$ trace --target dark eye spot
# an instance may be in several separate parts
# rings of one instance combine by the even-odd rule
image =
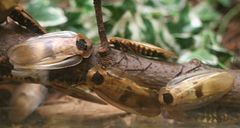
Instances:
[[[163,94],[163,101],[168,105],[172,103],[173,101],[173,97],[170,93],[167,93]]]
[[[93,75],[92,80],[96,85],[100,85],[104,82],[104,78],[98,71]]]
[[[76,41],[76,45],[79,50],[87,50],[87,44],[85,40],[81,39]]]

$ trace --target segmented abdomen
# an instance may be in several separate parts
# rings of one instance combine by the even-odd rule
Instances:
[[[169,58],[177,56],[172,52],[167,50],[150,44],[144,43],[139,42],[122,38],[116,37],[110,37],[109,39],[109,43],[114,45],[113,46],[113,47],[119,50],[122,50],[128,52],[134,52],[136,54],[140,54],[144,56],[154,57],[165,58]]]

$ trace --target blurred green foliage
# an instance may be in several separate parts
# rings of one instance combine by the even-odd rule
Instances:
[[[183,0],[119,0],[119,2],[103,2],[103,8],[105,25],[108,36],[117,36],[150,43],[176,52],[179,56],[178,62],[181,63],[187,62],[194,58],[200,59],[204,63],[215,66],[223,66],[230,62],[232,55],[226,50],[220,46],[221,39],[221,35],[216,32],[216,29],[221,22],[222,15],[215,9],[215,5],[219,2],[223,6],[230,6],[229,0],[205,0],[194,6],[189,3],[189,1]],[[44,26],[50,31],[69,30],[82,33],[96,42],[98,42],[98,35],[94,9],[92,0],[32,0],[26,5],[27,11],[31,14]]]

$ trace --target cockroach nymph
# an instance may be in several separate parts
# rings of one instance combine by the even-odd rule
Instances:
[[[110,37],[109,39],[109,43],[112,44],[113,48],[114,48],[125,51],[129,52],[133,52],[134,54],[138,54],[152,58],[172,58],[176,57],[175,53],[172,52],[162,48],[146,43],[140,42],[135,41],[122,38],[118,37]]]

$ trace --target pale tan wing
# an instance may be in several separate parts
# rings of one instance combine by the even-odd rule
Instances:
[[[41,62],[34,65],[32,65],[36,68],[34,69],[44,69],[48,70],[59,69],[70,67],[78,65],[80,62],[81,64],[82,58],[83,57],[78,56],[74,56],[72,57],[66,58],[66,60],[64,56],[63,58],[65,59],[63,59],[60,58],[59,60],[59,56],[56,60],[56,61],[51,59],[50,61],[44,61],[44,63],[41,63]]]
[[[33,37],[20,44],[16,45],[12,47],[8,50],[8,56],[10,61],[14,66],[15,68],[32,69],[49,69],[49,70],[53,69],[57,69],[69,67],[76,65],[80,63],[82,59],[82,58],[79,54],[79,57],[74,57],[76,56],[78,51],[77,52],[76,46],[77,34],[73,32],[67,31],[63,31],[59,32],[55,32],[47,34],[45,34],[41,36]]]
[[[82,59],[82,57],[78,56],[72,56],[74,57],[65,58],[67,57],[59,58],[59,57],[54,59],[50,58],[48,58],[43,61],[39,63],[37,63],[30,65],[14,65],[14,68],[17,69],[29,69],[46,70],[50,70],[59,69],[75,66],[80,63],[81,63]]]
[[[230,73],[222,71],[199,71],[194,73],[193,73],[175,78],[168,83],[166,87],[162,88],[159,93],[159,99],[160,103],[164,106],[165,105],[167,109],[175,109],[190,110],[198,108],[206,105],[217,100],[227,93],[232,89],[235,77],[230,74]]]
[[[163,58],[161,57],[168,58],[176,57],[175,53],[172,52],[162,48],[146,43],[139,42],[126,39],[117,37],[110,37],[109,39],[109,43],[112,44],[113,44],[114,48],[123,50],[136,53],[136,54],[140,54],[144,56],[154,57],[158,57]]]
[[[32,64],[38,62],[39,62],[43,59],[49,57],[57,56],[57,54],[68,55],[69,55],[69,51],[74,51],[75,45],[76,39],[77,41],[76,33],[68,31],[63,31],[59,32],[56,32],[45,34],[41,36],[38,36],[30,38],[22,43],[19,44],[12,47],[8,50],[8,56],[13,63],[24,65],[25,64]]]
[[[39,36],[31,38],[27,41],[30,41],[35,42],[40,39],[55,38],[73,38],[77,36],[78,34],[74,32],[70,31],[59,31],[57,32],[53,32],[49,33]]]
[[[14,46],[9,49],[8,52],[8,56],[10,61],[14,66],[14,64],[23,65],[27,65],[36,63],[40,61],[41,61],[41,59],[51,56],[53,56],[53,52],[51,47],[52,47],[50,43],[46,44],[45,42],[25,42],[27,43],[22,43]]]

